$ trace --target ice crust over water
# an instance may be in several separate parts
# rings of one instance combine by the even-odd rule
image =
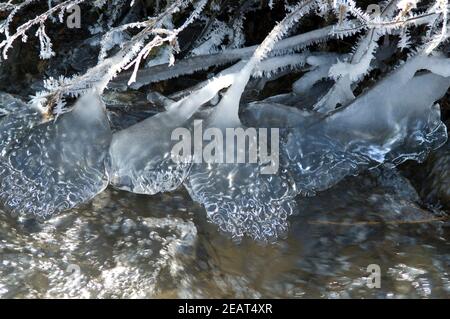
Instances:
[[[190,158],[186,158],[176,162],[172,161],[171,152],[176,142],[171,139],[172,132],[178,127],[192,128],[193,115],[201,106],[216,96],[218,91],[230,84],[231,76],[225,76],[214,79],[204,87],[185,98],[168,106],[167,110],[114,134],[110,149],[110,155],[112,167],[111,174],[111,183],[114,187],[136,193],[145,194],[154,194],[174,190],[179,187],[188,175],[191,164]]]
[[[327,116],[271,103],[254,103],[248,106],[244,114],[249,125],[255,124],[285,128],[282,145],[280,149],[282,166],[292,174],[298,190],[301,194],[309,194],[329,188],[348,175],[355,175],[364,170],[386,163],[397,165],[409,159],[423,161],[431,150],[439,147],[444,144],[447,138],[446,126],[441,122],[439,107],[433,103],[443,96],[450,85],[450,79],[432,74],[424,74],[416,76],[405,83],[393,76],[357,99],[347,107],[339,109]]]
[[[305,127],[289,129],[286,141],[281,148],[285,162],[283,166],[288,167],[293,175],[299,190],[316,191],[327,189],[348,175],[355,175],[363,170],[387,162],[396,165],[409,159],[423,161],[430,151],[443,145],[447,138],[446,126],[440,121],[440,108],[433,103],[444,95],[450,84],[450,78],[445,78],[432,74],[427,74],[415,77],[406,83],[398,85],[394,78],[362,96],[344,110],[337,112],[309,127]]]
[[[171,150],[174,144],[170,138],[172,131],[176,128],[184,124],[185,119],[180,117],[174,112],[158,114],[152,117],[134,125],[128,129],[120,131],[114,134],[110,150],[112,169],[111,183],[114,187],[136,193],[147,194],[154,194],[161,192],[175,190],[187,176],[190,166],[190,162],[180,163],[174,163],[171,158]]]
[[[7,114],[0,118],[0,199],[4,207],[14,214],[31,214],[37,217],[45,218],[57,212],[71,208],[92,198],[108,186],[108,176],[106,170],[107,151],[110,143],[111,132],[104,108],[99,96],[92,92],[77,101],[72,111],[64,114],[54,121],[45,122],[41,114],[19,101],[7,95],[3,95],[0,100],[2,108]]]
[[[295,212],[295,186],[287,171],[283,169],[276,174],[261,174],[261,163],[240,163],[203,163],[193,164],[188,178],[184,184],[193,200],[201,204],[205,207],[208,219],[217,225],[221,231],[230,234],[234,240],[239,241],[245,235],[262,242],[273,240],[285,234],[288,229],[287,218]]]

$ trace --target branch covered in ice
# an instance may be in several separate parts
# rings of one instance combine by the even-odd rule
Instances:
[[[130,78],[129,82],[133,82],[136,76],[137,70],[142,59],[146,57],[152,49],[166,43],[176,46],[176,36],[196,18],[205,5],[206,0],[200,0],[196,2],[197,6],[194,10],[181,26],[173,30],[159,28],[158,25],[165,19],[187,5],[191,1],[183,0],[178,0],[173,3],[163,12],[156,17],[146,21],[145,28],[123,45],[121,49],[111,57],[101,60],[99,64],[89,70],[84,74],[64,79],[58,83],[51,79],[53,86],[47,87],[48,91],[38,92],[32,101],[35,107],[47,114],[51,114],[58,103],[66,96],[78,96],[94,86],[98,92],[102,93],[112,79],[122,70],[134,66],[134,70]],[[153,39],[146,43],[146,40],[153,35]]]
[[[187,58],[176,62],[170,68],[168,64],[162,64],[143,69],[137,72],[137,77],[139,80],[131,85],[132,88],[137,89],[148,84],[173,78],[183,75],[191,74],[195,72],[205,70],[213,66],[220,66],[229,63],[250,58],[256,49],[257,45],[251,47],[236,49],[226,50],[219,53],[207,55],[201,55]],[[284,39],[276,43],[269,55],[282,55],[291,53],[303,49],[309,45],[327,40],[330,37],[331,27],[322,28]],[[125,72],[118,76],[116,80],[111,83],[111,88],[127,90],[128,86],[125,83],[131,74]]]
[[[23,42],[27,42],[27,37],[26,32],[35,25],[39,25],[39,28],[36,34],[39,38],[41,45],[41,57],[44,59],[50,58],[53,54],[51,50],[51,43],[50,38],[46,35],[44,23],[53,13],[59,13],[59,21],[62,22],[65,11],[72,6],[77,5],[85,1],[86,0],[67,0],[53,7],[41,14],[19,26],[13,34],[10,33],[10,25],[13,19],[19,11],[37,0],[27,0],[16,6],[14,8],[0,28],[0,32],[5,35],[6,39],[0,42],[0,48],[2,52],[3,59],[7,59],[7,52],[12,46],[15,40],[21,37]]]

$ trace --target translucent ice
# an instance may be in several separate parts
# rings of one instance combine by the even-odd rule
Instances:
[[[185,185],[192,199],[202,204],[206,209],[207,217],[223,231],[231,235],[233,239],[239,240],[245,235],[262,242],[273,240],[285,234],[288,226],[287,219],[295,211],[295,204],[293,200],[295,193],[295,187],[285,170],[273,175],[265,175],[260,173],[261,165],[246,163],[217,163],[211,164],[204,163],[200,164],[194,164]]]
[[[220,90],[230,85],[230,76],[222,76],[214,79],[201,89],[185,98],[168,106],[168,110],[160,113],[119,132],[114,133],[110,148],[110,155],[112,167],[111,183],[114,187],[136,193],[149,194],[175,190],[187,176],[192,162],[188,158],[174,162],[171,155],[172,148],[176,142],[171,139],[172,133],[176,128],[191,126],[193,114],[205,103],[214,98]]]
[[[276,41],[280,39],[298,19],[302,15],[309,11],[308,5],[299,5],[275,27],[256,50],[253,55],[240,71],[232,74],[232,84],[222,98],[207,121],[207,127],[220,131],[227,138],[224,143],[223,155],[233,157],[234,161],[203,162],[194,164],[185,185],[193,199],[203,205],[206,209],[208,218],[218,225],[221,230],[231,234],[233,239],[239,240],[246,235],[256,240],[265,242],[275,239],[287,231],[287,219],[294,211],[295,204],[293,199],[297,191],[295,185],[286,169],[278,169],[270,174],[262,173],[262,166],[268,165],[261,159],[262,147],[268,149],[269,143],[271,152],[278,153],[278,140],[275,146],[269,141],[268,136],[262,136],[261,130],[248,139],[248,143],[243,145],[236,144],[233,136],[229,141],[226,132],[232,129],[246,129],[239,117],[239,106],[241,97],[252,73],[261,61],[273,47]],[[259,161],[252,163],[249,159],[251,145],[257,143]],[[236,154],[244,153],[247,160],[243,163],[237,160]],[[228,145],[234,145],[231,155]],[[252,129],[261,128],[258,124]]]
[[[177,127],[182,126],[187,119],[179,116],[178,112],[164,112],[156,115],[134,125],[127,129],[118,132],[114,134],[110,149],[112,169],[111,183],[114,187],[136,193],[147,194],[155,194],[159,192],[170,191],[176,189],[183,180],[188,172],[190,167],[189,162],[183,163],[174,163],[171,158],[171,150],[174,143],[170,139],[172,131]]]
[[[296,192],[294,184],[285,170],[278,170],[272,174],[264,174],[261,169],[265,164],[261,160],[255,163],[249,162],[250,145],[258,143],[258,154],[261,154],[261,145],[257,142],[267,143],[269,136],[261,136],[260,131],[255,130],[257,134],[249,137],[246,145],[236,144],[233,136],[229,141],[226,131],[231,128],[237,128],[248,129],[240,121],[238,114],[240,97],[250,76],[251,69],[247,64],[242,71],[233,74],[233,83],[206,122],[206,127],[219,130],[224,137],[222,160],[215,162],[203,162],[193,164],[188,178],[184,183],[193,199],[205,207],[208,218],[223,231],[230,234],[234,240],[238,241],[245,235],[262,242],[270,241],[286,233],[288,225],[287,218],[294,212],[295,204],[293,200]],[[243,163],[237,160],[237,153],[244,153],[247,160]],[[234,161],[224,161],[229,155]],[[229,145],[234,145],[230,156]],[[270,150],[274,152],[279,152],[275,149]]]
[[[99,96],[90,92],[78,100],[72,111],[62,115],[54,121],[44,122],[41,114],[17,100],[4,95],[0,100],[5,114],[0,120],[0,200],[5,208],[14,214],[29,214],[43,218],[47,217],[54,213],[71,208],[90,199],[103,190],[108,185],[108,180],[106,160],[108,147],[111,139],[111,133],[104,107]]]
[[[444,144],[447,137],[445,125],[440,121],[439,106],[433,104],[444,95],[450,85],[450,77],[445,78],[431,73],[416,76],[406,82],[393,75],[364,94],[347,107],[339,109],[332,114],[316,121],[301,120],[297,127],[288,129],[286,138],[281,148],[285,168],[290,171],[294,178],[299,191],[312,192],[327,189],[349,174],[356,174],[365,169],[388,162],[396,165],[408,159],[422,161],[430,151]]]

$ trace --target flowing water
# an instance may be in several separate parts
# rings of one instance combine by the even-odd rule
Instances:
[[[290,230],[286,237],[271,244],[263,245],[249,239],[236,243],[217,231],[217,227],[207,222],[203,208],[192,202],[185,191],[152,196],[139,195],[108,189],[79,209],[66,212],[44,222],[28,219],[14,219],[5,213],[0,214],[0,297],[115,298],[215,297],[360,298],[450,298],[450,225],[444,212],[437,210],[425,210],[416,203],[420,200],[409,182],[393,170],[364,176],[348,178],[329,190],[309,198],[298,198],[299,214],[290,218]],[[381,271],[380,288],[368,288],[367,283],[367,266],[376,263]]]

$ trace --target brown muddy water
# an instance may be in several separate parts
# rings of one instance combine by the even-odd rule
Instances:
[[[347,179],[331,189],[311,198],[298,198],[299,214],[291,217],[290,233],[284,238],[266,246],[248,239],[236,244],[217,231],[215,226],[207,222],[203,209],[192,202],[185,191],[154,196],[143,196],[109,189],[81,208],[64,213],[44,222],[27,219],[16,220],[0,213],[0,298],[55,298],[201,298],[259,298],[446,298],[450,297],[450,225],[444,212],[437,209],[426,210],[418,204],[418,195],[406,179],[393,170]],[[380,288],[369,288],[367,267],[372,264],[380,266]]]

